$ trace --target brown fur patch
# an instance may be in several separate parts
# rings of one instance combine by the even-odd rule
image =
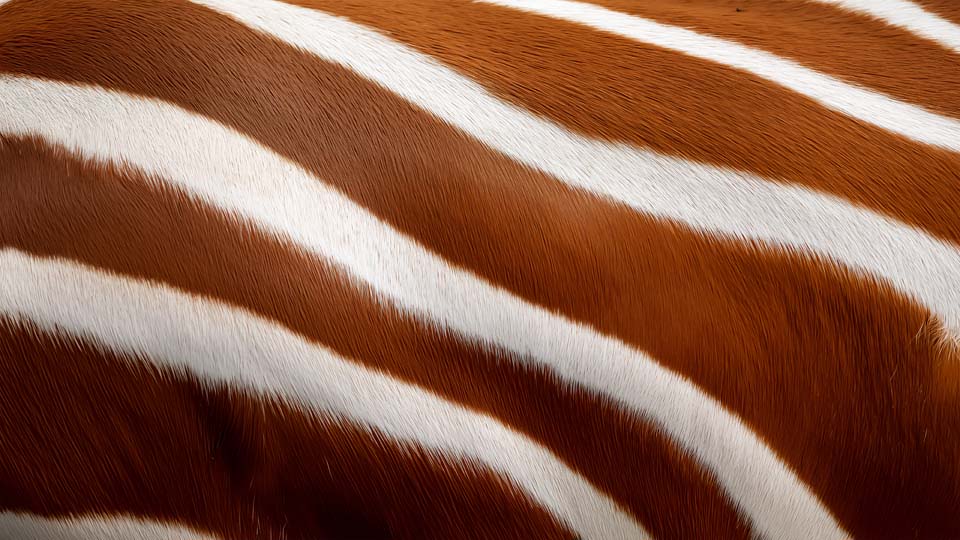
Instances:
[[[136,2],[17,0],[0,8],[0,70],[103,86],[166,100],[232,127],[312,170],[395,227],[451,262],[532,302],[635,345],[717,398],[761,436],[854,535],[873,538],[960,536],[960,384],[957,353],[924,333],[931,315],[888,287],[811,257],[707,236],[568,188],[554,179],[526,169],[343,68],[318,60],[201,8],[173,0]],[[134,173],[78,163],[35,142],[7,140],[0,150],[0,238],[33,253],[62,255],[131,275],[156,279],[253,309],[351,357],[498,417],[552,448],[568,464],[629,508],[649,530],[661,536],[740,537],[748,532],[710,476],[645,421],[624,414],[603,400],[557,385],[555,381],[384,308],[323,263],[254,231],[238,234],[239,224],[170,192],[150,187]],[[746,74],[560,22],[467,2],[302,1],[383,29],[476,79],[502,97],[586,134],[640,144],[667,153],[737,167],[843,196],[952,240],[960,240],[960,157],[873,129]],[[455,492],[449,511],[472,524],[503,501],[512,518],[554,535],[552,522],[495,483]],[[422,511],[388,497],[368,520],[376,527],[382,513]],[[42,380],[53,360],[27,375]],[[401,482],[384,484],[384,490],[415,489]],[[20,492],[42,504],[43,492]],[[428,467],[394,462],[379,467]]]

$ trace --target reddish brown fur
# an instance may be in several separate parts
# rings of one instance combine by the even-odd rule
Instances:
[[[441,2],[409,0],[374,10],[368,0],[296,0],[300,4],[324,9],[381,29],[456,68],[508,100],[579,131],[597,137],[631,142],[665,153],[761,174],[775,180],[795,183],[831,193],[918,226],[949,240],[960,241],[960,191],[960,155],[912,142],[828,110],[803,97],[758,78],[702,60],[587,29],[571,23],[464,0]],[[940,63],[960,74],[960,58],[939,50]]]
[[[211,389],[188,376],[137,364],[82,343],[59,341],[30,328],[16,327],[0,319],[0,396],[0,508],[49,515],[84,513],[120,513],[177,522],[234,539],[383,539],[516,538],[573,539],[552,518],[493,473],[468,462],[439,461],[415,447],[403,446],[375,432],[328,418],[308,416],[294,407],[220,387]],[[461,475],[451,475],[450,467],[460,467]]]
[[[960,59],[937,44],[871,18],[815,1],[793,0],[659,0],[640,2],[629,0],[588,0],[594,3],[615,10],[698,31],[737,42],[795,60],[811,68],[861,86],[877,90],[890,96],[956,117],[960,117]]]
[[[392,311],[342,278],[334,269],[255,230],[243,230],[232,220],[173,193],[149,188],[139,176],[79,163],[35,144],[7,140],[0,151],[0,163],[6,164],[0,179],[8,188],[0,205],[0,243],[40,255],[64,257],[122,274],[155,280],[250,309],[328,346],[347,357],[424,386],[448,398],[493,415],[548,446],[588,478],[614,495],[655,531],[664,536],[697,537],[708,533],[732,538],[745,537],[742,524],[707,475],[669,441],[643,421],[623,415],[592,396],[560,388],[549,376],[514,365],[504,353],[486,352]],[[683,517],[686,506],[699,509],[695,517]],[[34,189],[39,181],[45,189]],[[635,489],[639,481],[646,489]]]
[[[955,0],[914,0],[920,5],[955,24],[960,24],[960,4]]]
[[[397,228],[451,261],[529,300],[631,343],[699,385],[744,420],[797,472],[852,534],[872,538],[960,536],[960,360],[922,331],[931,315],[885,286],[809,257],[709,237],[573,190],[548,177],[525,169],[349,72],[291,49],[202,9],[171,1],[136,3],[60,1],[39,5],[19,0],[0,10],[0,70],[105,86],[161,98],[233,127],[304,165]],[[8,221],[0,214],[0,238],[29,251],[66,256],[131,275],[150,277],[253,309],[342,352],[496,416],[550,446],[572,466],[628,507],[650,530],[663,536],[743,536],[744,527],[707,475],[640,419],[620,415],[602,400],[558,388],[550,378],[524,370],[375,304],[321,263],[257,234],[240,236],[235,223],[167,192],[147,189],[137,175],[92,168],[23,141],[8,141],[1,157]],[[410,1],[391,5],[338,1],[309,2],[384,29],[486,84],[499,95],[588,134],[634,142],[665,152],[739,167],[836,193],[954,240],[960,238],[958,157],[847,119],[765,82],[717,66],[547,19],[475,4]],[[336,311],[311,310],[315,298],[325,298]],[[171,252],[193,267],[168,264]]]

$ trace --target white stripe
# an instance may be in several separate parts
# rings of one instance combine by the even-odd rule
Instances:
[[[688,381],[663,368],[645,354],[530,304],[444,263],[296,165],[224,127],[161,102],[131,97],[120,93],[38,80],[0,76],[0,109],[8,112],[0,118],[0,132],[39,135],[91,158],[130,163],[225,210],[241,215],[339,264],[392,302],[480,341],[497,344],[517,354],[517,360],[545,367],[562,379],[606,395],[658,423],[664,431],[716,475],[719,483],[758,530],[773,538],[842,538],[838,525],[805,485],[738,419]]]
[[[9,248],[0,251],[0,312],[15,320],[26,319],[45,330],[91,339],[116,352],[132,355],[162,367],[186,371],[205,381],[230,384],[269,395],[277,395],[314,410],[368,425],[390,436],[447,455],[479,461],[516,482],[528,494],[584,538],[607,539],[637,539],[649,536],[607,496],[602,494],[543,447],[491,417],[469,411],[421,389],[346,360],[280,326],[238,308],[162,286],[112,275],[70,262],[36,258]]]
[[[927,306],[942,321],[950,336],[960,336],[960,254],[952,244],[937,239],[920,230],[830,196],[799,187],[779,185],[745,173],[703,165],[631,147],[581,137],[492,96],[479,85],[430,58],[346,19],[270,0],[194,0],[224,12],[257,29],[344,66],[385,87],[508,156],[575,186],[625,203],[642,212],[679,221],[705,231],[818,253],[858,270],[887,279],[902,292]]]
[[[904,0],[812,0],[821,3],[837,6],[855,12],[871,16],[892,25],[908,30],[916,35],[935,42],[947,49],[960,54],[960,27],[952,22],[926,10],[922,7],[912,2]]]
[[[49,518],[33,515],[8,512],[0,512],[0,539],[11,540],[215,540],[215,537],[195,532],[180,526],[163,524],[122,516],[95,516],[75,518]]]
[[[960,121],[933,113],[914,105],[899,101],[888,96],[851,85],[803,66],[796,62],[738,43],[610,10],[596,5],[566,0],[475,0],[481,2],[503,6],[577,23],[635,40],[746,71],[815,100],[831,109],[912,139],[954,151],[960,151]]]

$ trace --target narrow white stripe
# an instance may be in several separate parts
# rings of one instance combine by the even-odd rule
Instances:
[[[476,460],[505,475],[585,539],[637,539],[649,536],[607,496],[602,494],[543,447],[488,416],[478,414],[444,400],[420,388],[356,364],[281,327],[240,309],[163,286],[111,275],[70,262],[36,258],[9,248],[0,251],[0,312],[16,321],[25,319],[46,330],[67,333],[92,340],[116,352],[130,354],[163,367],[186,371],[208,382],[225,383],[284,398],[317,411],[369,425],[394,438],[447,455]]]
[[[960,151],[960,121],[939,115],[914,105],[899,101],[885,95],[854,86],[805,67],[798,63],[738,43],[610,10],[596,5],[567,0],[475,0],[577,23],[635,40],[746,71],[815,100],[831,109],[912,139],[954,151]]]
[[[547,368],[562,379],[607,396],[661,425],[663,430],[718,476],[718,481],[756,528],[770,538],[838,538],[843,536],[837,524],[806,486],[738,419],[688,381],[665,369],[647,356],[590,329],[547,312],[444,263],[296,165],[224,127],[164,103],[102,90],[31,79],[0,76],[0,108],[8,113],[0,118],[0,133],[35,134],[91,158],[132,164],[222,209],[244,217],[317,253],[334,260],[395,304],[477,340],[499,345],[517,354],[517,359]],[[650,169],[650,162],[637,170]]]
[[[157,523],[124,516],[95,516],[76,518],[49,518],[33,515],[8,512],[0,512],[0,539],[11,540],[215,540],[215,537],[195,532],[177,525]]]
[[[921,6],[906,0],[812,0],[821,3],[837,6],[855,12],[871,16],[892,25],[908,30],[916,35],[935,42],[947,49],[960,54],[960,27],[952,22],[926,10]]]
[[[750,174],[693,163],[620,144],[612,144],[582,137],[495,98],[479,85],[430,58],[377,33],[342,18],[270,0],[194,0],[232,16],[246,24],[352,70],[466,132],[491,147],[527,165],[543,171],[571,185],[628,204],[639,211],[674,220],[711,233],[758,240],[790,248],[816,252],[858,270],[887,279],[902,292],[927,306],[942,321],[950,336],[960,336],[960,255],[953,245],[897,221],[851,205],[835,197],[816,193],[804,188],[774,184]]]

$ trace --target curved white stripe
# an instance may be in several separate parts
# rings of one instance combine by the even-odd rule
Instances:
[[[443,262],[295,164],[285,160],[252,141],[220,125],[167,104],[103,90],[0,75],[0,122],[0,132],[38,135],[88,157],[106,161],[130,163],[212,204],[249,220],[335,262],[401,308],[440,323],[474,340],[496,344],[516,353],[518,361],[534,363],[552,371],[562,379],[607,396],[659,424],[665,432],[715,474],[720,484],[759,532],[775,538],[842,538],[838,525],[810,491],[741,421],[696,387],[637,350],[525,302]]]
[[[777,185],[750,174],[694,163],[621,144],[612,144],[580,136],[490,95],[479,85],[430,58],[373,31],[342,18],[270,0],[194,0],[232,16],[246,24],[348,68],[390,90],[508,156],[575,186],[625,203],[642,212],[675,220],[708,232],[756,240],[822,254],[852,268],[887,279],[901,291],[925,305],[938,316],[951,336],[960,338],[960,255],[955,246],[897,221],[801,187]]]
[[[960,53],[960,27],[952,22],[926,10],[921,6],[906,0],[812,0],[821,3],[837,6],[855,12],[867,15],[883,21],[891,25],[900,27],[909,31],[916,35],[935,42],[943,47],[956,53]]]
[[[491,417],[474,412],[444,400],[423,389],[343,359],[330,350],[310,342],[288,330],[241,309],[162,286],[112,275],[71,262],[36,258],[9,248],[0,251],[0,312],[15,320],[27,320],[44,329],[89,338],[111,350],[134,356],[157,365],[194,374],[204,381],[224,383],[291,400],[296,404],[376,428],[387,435],[447,455],[476,460],[505,475],[585,539],[648,539],[647,533],[605,495],[601,493],[542,446]]]
[[[770,53],[734,42],[607,9],[596,5],[567,0],[476,0],[577,23],[635,40],[746,71],[815,100],[829,108],[911,139],[955,151],[960,151],[960,120],[942,116],[911,104],[903,102],[882,94],[851,85]]]
[[[216,537],[199,533],[177,525],[152,522],[124,516],[98,516],[53,518],[10,512],[0,512],[0,539],[19,540],[216,540]]]

